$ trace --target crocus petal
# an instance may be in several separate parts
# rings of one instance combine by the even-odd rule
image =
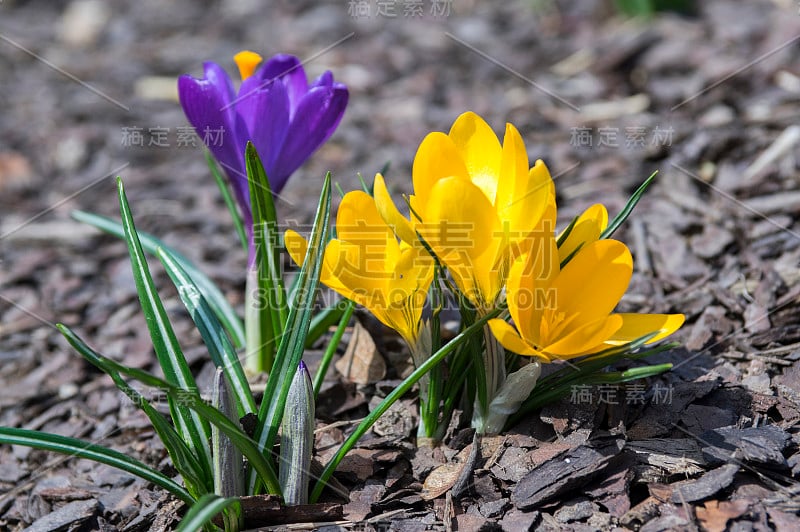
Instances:
[[[442,260],[451,253],[464,253],[470,257],[478,257],[488,248],[494,236],[493,232],[499,223],[493,207],[479,188],[470,182],[454,177],[447,177],[437,181],[430,193],[431,201],[425,213],[426,218],[417,228],[434,251],[442,254]]]
[[[276,169],[276,162],[282,155],[282,148],[289,126],[289,102],[284,85],[280,83],[269,83],[265,85],[256,78],[252,77],[243,83],[240,92],[240,98],[237,102],[237,111],[246,125],[248,132],[248,140],[252,141],[262,161],[273,192],[279,194],[290,175],[280,174]]]
[[[600,204],[595,204],[585,210],[578,218],[564,241],[559,248],[560,259],[562,262],[572,254],[579,246],[588,244],[597,240],[602,232],[606,228],[608,221],[608,214],[604,205]]]
[[[613,314],[570,330],[566,335],[541,348],[555,358],[571,358],[599,351],[605,348],[604,342],[610,337],[622,326],[622,317]]]
[[[249,196],[244,168],[244,151],[241,136],[246,133],[246,127],[236,114],[232,103],[234,95],[233,88],[230,78],[220,66],[210,62],[204,65],[205,79],[197,79],[187,75],[181,76],[178,81],[179,98],[185,114],[200,138],[205,141],[209,149],[228,175],[238,201],[248,217],[250,212]]]
[[[508,275],[506,290],[506,297],[511,315],[524,339],[532,343],[540,343],[540,325],[544,313],[548,308],[558,306],[557,294],[550,286],[553,280],[559,274],[558,255],[555,239],[551,235],[547,238],[537,239],[529,253],[517,259],[512,266]]]
[[[498,286],[490,286],[480,280],[488,281],[492,272],[488,271],[495,263],[498,243],[494,238],[498,225],[494,208],[480,189],[469,181],[454,177],[447,177],[437,181],[430,193],[430,202],[426,211],[424,221],[415,227],[440,260],[447,266],[459,287],[472,302],[481,307],[493,302]],[[481,260],[483,253],[489,254]]]
[[[617,345],[628,343],[650,333],[658,331],[660,333],[646,343],[652,343],[660,340],[672,334],[683,325],[686,317],[682,314],[652,314],[620,313],[618,314],[623,320],[622,325],[607,342],[608,344]]]
[[[469,180],[469,174],[457,148],[450,137],[440,132],[434,132],[427,135],[423,140],[418,149],[414,159],[412,173],[413,188],[415,193],[417,214],[423,215],[427,204],[431,189],[439,179],[452,176],[465,180]]]
[[[298,266],[302,266],[306,255],[308,244],[306,240],[294,230],[288,229],[284,235],[284,247],[292,259]],[[349,297],[343,294],[346,290],[332,275],[330,265],[325,263],[324,259],[325,255],[323,255],[323,264],[321,265],[320,282],[346,297]]]
[[[274,172],[280,176],[289,176],[323,143],[331,136],[341,120],[348,100],[348,90],[337,83],[333,88],[318,87],[310,90],[300,101],[291,119],[291,123],[280,155],[275,165]]]
[[[287,252],[295,263],[299,266],[302,266],[306,255],[308,245],[307,240],[293,230],[289,229],[284,232],[284,246]]]
[[[506,124],[506,131],[503,142],[500,175],[502,176],[497,183],[496,194],[494,204],[501,219],[507,219],[517,221],[513,207],[521,207],[520,203],[527,199],[529,175],[528,159],[524,143],[517,129],[512,124]],[[537,218],[534,213],[527,212],[525,218],[531,227],[539,220],[530,221],[532,217]]]
[[[536,356],[541,358],[545,358],[540,352],[535,349],[524,340],[510,324],[500,319],[490,319],[488,324],[493,334],[500,344],[506,349],[516,354],[528,356]]]
[[[497,137],[488,124],[479,116],[473,112],[466,112],[458,117],[451,128],[449,134],[467,168],[471,180],[486,196],[494,204],[502,162],[502,148]]]
[[[255,74],[262,85],[266,85],[275,80],[279,80],[285,86],[292,112],[290,116],[294,117],[294,112],[298,107],[301,100],[309,90],[306,74],[299,59],[294,56],[286,54],[277,54],[269,59]]]
[[[618,303],[628,286],[632,273],[632,257],[627,247],[621,242],[614,240],[599,240],[584,246],[564,268],[552,284],[557,300],[559,311],[568,316],[576,315],[574,326],[595,321],[609,314]]]
[[[387,225],[392,228],[399,238],[409,244],[419,241],[409,221],[399,211],[395,205],[387,189],[383,176],[379,172],[375,177],[373,189],[375,205],[382,218]]]
[[[498,216],[503,222],[503,226],[514,252],[519,249],[522,253],[525,239],[546,238],[553,234],[554,227],[548,227],[547,223],[541,224],[544,215],[550,206],[555,212],[553,185],[548,169],[540,159],[529,172],[527,168],[523,173],[508,176],[504,174],[498,189],[507,186],[511,188],[510,184],[506,183],[507,178],[515,178],[517,182],[508,202],[502,206],[498,204]],[[524,154],[524,145],[521,148]]]
[[[331,87],[333,84],[333,76],[330,71],[326,71],[317,78],[310,84],[309,88],[322,87]]]
[[[366,248],[383,251],[386,241],[395,238],[391,230],[385,223],[380,215],[372,197],[361,190],[357,190],[346,193],[338,207],[336,223],[337,238],[354,244],[360,243]]]
[[[369,300],[376,291],[381,291],[387,279],[387,275],[383,269],[381,257],[374,258],[381,263],[377,265],[372,264],[361,246],[333,238],[326,246],[323,263],[329,273],[330,277],[325,284],[331,288],[369,308]]]

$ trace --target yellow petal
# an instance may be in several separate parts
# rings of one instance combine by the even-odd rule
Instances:
[[[454,177],[448,177],[439,180],[431,190],[430,199],[424,223],[417,224],[416,228],[436,255],[448,268],[459,286],[473,302],[486,302],[495,295],[488,286],[477,286],[476,273],[483,279],[488,279],[489,271],[476,272],[473,268],[480,267],[484,270],[492,269],[496,261],[497,242],[493,240],[498,225],[494,209],[480,189],[470,182]],[[489,254],[483,260],[479,260],[484,253]]]
[[[395,239],[391,230],[386,224],[379,213],[374,200],[371,196],[363,191],[359,190],[349,192],[343,197],[338,209],[336,223],[337,238],[352,243],[361,243],[366,247],[375,247],[375,249],[382,249],[388,239]]]
[[[511,318],[516,325],[521,337],[527,341],[533,343],[538,342],[538,334],[534,334],[535,327],[532,327],[532,313],[533,309],[532,305],[528,305],[526,295],[531,293],[531,278],[524,274],[528,268],[528,255],[524,255],[517,258],[512,264],[507,278],[506,289],[506,300]]]
[[[535,187],[541,186],[547,189],[544,201],[545,206],[538,226],[536,231],[555,235],[556,219],[557,214],[556,209],[556,196],[554,183],[546,166],[541,160],[537,160],[535,164],[530,170],[530,178],[533,182]]]
[[[504,348],[519,355],[542,357],[541,353],[536,350],[524,340],[510,324],[500,319],[492,319],[487,322],[493,334]]]
[[[659,334],[647,342],[649,344],[660,340],[670,335],[679,329],[683,325],[685,318],[683,314],[653,314],[619,313],[623,320],[623,324],[606,343],[615,345],[619,345],[630,342],[650,333],[659,331]]]
[[[425,236],[426,241],[437,254],[441,253],[443,261],[451,251],[455,254],[465,254],[470,257],[478,257],[489,247],[498,224],[494,209],[480,189],[471,183],[454,177],[448,177],[438,181],[431,191],[430,200],[424,222],[416,228]]]
[[[374,188],[374,201],[377,209],[386,224],[393,229],[399,238],[408,244],[412,244],[418,240],[410,222],[400,213],[387,190],[383,176],[379,173],[375,175]]]
[[[343,286],[352,291],[361,291],[371,297],[374,292],[384,292],[386,285],[394,274],[386,271],[384,257],[380,249],[370,250],[359,243],[353,243],[340,240],[332,240],[327,246],[325,256],[325,265],[330,268],[331,275]]]
[[[292,260],[299,266],[303,265],[308,244],[306,240],[294,230],[289,229],[285,231],[284,238],[284,245]]]
[[[512,124],[507,123],[503,141],[501,167],[500,173],[502,177],[497,184],[496,198],[494,203],[502,217],[502,211],[514,203],[522,196],[522,192],[526,189],[529,176],[528,158],[524,142],[518,131]]]
[[[510,129],[507,133],[503,148],[504,163],[502,177],[498,185],[498,195],[496,205],[498,215],[511,242],[518,243],[529,236],[538,225],[550,201],[552,182],[549,172],[542,161],[538,161],[532,169],[523,169],[523,165],[527,166],[527,157],[521,139],[515,129]],[[514,167],[514,171],[507,171],[506,167]],[[516,145],[516,151],[508,147]]]
[[[417,200],[417,214],[424,215],[430,192],[436,182],[441,178],[453,176],[458,177],[464,180],[469,180],[469,174],[459,151],[449,136],[440,132],[432,132],[425,137],[419,147],[415,156],[412,172],[413,187]]]
[[[471,180],[486,196],[490,202],[494,203],[500,175],[502,156],[502,148],[496,135],[488,124],[479,116],[472,112],[466,112],[458,117],[451,128],[449,136],[453,141],[466,165]]]
[[[541,160],[537,160],[536,164],[530,169],[528,187],[534,197],[532,201],[536,206],[528,208],[534,209],[541,208],[541,213],[531,235],[523,240],[512,243],[512,252],[515,256],[530,252],[531,246],[537,238],[545,238],[555,234],[556,220],[557,215],[555,189],[552,179],[547,168]],[[504,215],[504,219],[508,217],[525,217],[525,211],[523,207],[517,213]]]
[[[566,359],[599,351],[607,347],[604,342],[614,334],[622,325],[623,319],[618,315],[611,315],[570,330],[563,336],[554,342],[541,348],[555,358]]]
[[[254,52],[245,50],[238,53],[233,57],[238,67],[242,81],[243,81],[250,77],[258,66],[262,61],[262,57],[258,54]]]
[[[586,245],[597,240],[608,224],[608,214],[605,206],[601,204],[595,204],[588,208],[579,216],[567,237],[559,248],[560,261],[563,261],[581,245]]]
[[[564,268],[553,282],[558,309],[567,316],[576,315],[576,325],[593,322],[608,315],[616,306],[627,288],[632,274],[632,257],[627,247],[621,242],[614,240],[599,240],[584,246]]]

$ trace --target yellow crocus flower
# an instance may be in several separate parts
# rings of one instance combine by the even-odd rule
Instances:
[[[421,314],[433,276],[433,262],[420,243],[410,244],[398,241],[394,233],[382,219],[371,196],[361,191],[352,191],[344,196],[338,210],[336,222],[337,237],[328,243],[324,252],[320,281],[341,295],[365,307],[383,323],[398,332],[417,356],[420,337]],[[292,229],[285,232],[285,246],[293,260],[299,265],[303,262],[308,242]]]
[[[421,237],[450,272],[459,289],[480,312],[488,310],[496,304],[513,259],[522,252],[531,235],[539,228],[551,204],[553,223],[555,215],[553,183],[548,170],[540,159],[530,168],[523,140],[515,127],[507,123],[502,145],[488,124],[475,113],[467,112],[458,117],[448,134],[434,132],[425,137],[416,154],[412,172],[414,195],[409,197],[410,220],[403,217],[390,198],[382,176],[375,176],[375,199],[379,212],[401,239],[410,244]],[[544,230],[552,234],[554,227],[552,222]]]
[[[505,348],[521,355],[531,356],[547,362],[595,353],[615,345],[621,345],[653,332],[659,333],[647,343],[658,341],[674,332],[685,322],[682,314],[612,313],[627,288],[633,271],[633,261],[629,250],[623,243],[610,239],[587,241],[564,268],[560,269],[559,250],[553,237],[539,240],[531,251],[516,260],[510,270],[506,290],[509,311],[514,325],[500,319],[489,320],[489,325],[494,335]]]

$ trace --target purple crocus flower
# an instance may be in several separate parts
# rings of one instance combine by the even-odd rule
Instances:
[[[204,62],[204,76],[201,80],[188,75],[181,76],[178,81],[180,103],[189,121],[226,173],[242,210],[245,226],[252,231],[252,220],[244,154],[247,141],[252,141],[260,156],[274,193],[280,192],[293,172],[319,147],[331,136],[342,118],[348,99],[348,90],[344,84],[334,82],[330,71],[325,72],[309,85],[304,69],[296,56],[282,54],[275,55],[253,72],[261,57],[251,52],[242,52],[236,57],[243,79],[238,95],[229,76],[220,66],[212,62]]]

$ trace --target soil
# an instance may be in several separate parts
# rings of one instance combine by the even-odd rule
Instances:
[[[187,122],[176,100],[176,76],[201,73],[203,61],[214,60],[233,72],[232,55],[242,49],[299,55],[311,77],[329,69],[350,88],[350,103],[338,132],[295,175],[277,204],[286,223],[310,221],[325,170],[347,191],[391,161],[387,179],[397,194],[410,192],[410,170],[416,148],[427,131],[446,130],[462,111],[476,110],[501,134],[506,121],[519,127],[532,160],[543,158],[557,182],[560,226],[597,200],[616,214],[637,185],[658,169],[656,182],[618,235],[634,252],[636,272],[621,309],[640,312],[683,312],[688,322],[675,336],[682,346],[649,360],[674,363],[672,372],[625,388],[585,390],[531,415],[506,435],[483,439],[478,465],[467,488],[454,498],[446,473],[473,451],[471,431],[455,428],[437,449],[414,447],[411,396],[344,461],[336,477],[349,492],[341,519],[326,526],[365,530],[697,530],[798,530],[800,454],[800,268],[800,147],[800,18],[795,1],[697,1],[694,13],[661,13],[646,21],[622,17],[609,1],[293,2],[162,2],[2,0],[0,15],[0,425],[48,431],[110,446],[169,473],[171,465],[145,417],[101,374],[70,349],[53,325],[63,321],[106,355],[132,366],[156,370],[124,243],[69,218],[75,208],[118,218],[114,175],[123,178],[138,226],[178,248],[217,282],[230,301],[241,310],[246,260],[196,140],[186,135]],[[0,528],[15,530],[153,530],[174,528],[186,508],[158,488],[108,467],[27,448],[2,446],[0,450]],[[333,369],[319,408],[317,451],[323,461],[358,419],[396,385],[406,368],[397,338],[359,313],[387,367],[380,381],[357,385]],[[213,375],[207,354],[166,275],[153,264],[165,303],[200,384]]]

